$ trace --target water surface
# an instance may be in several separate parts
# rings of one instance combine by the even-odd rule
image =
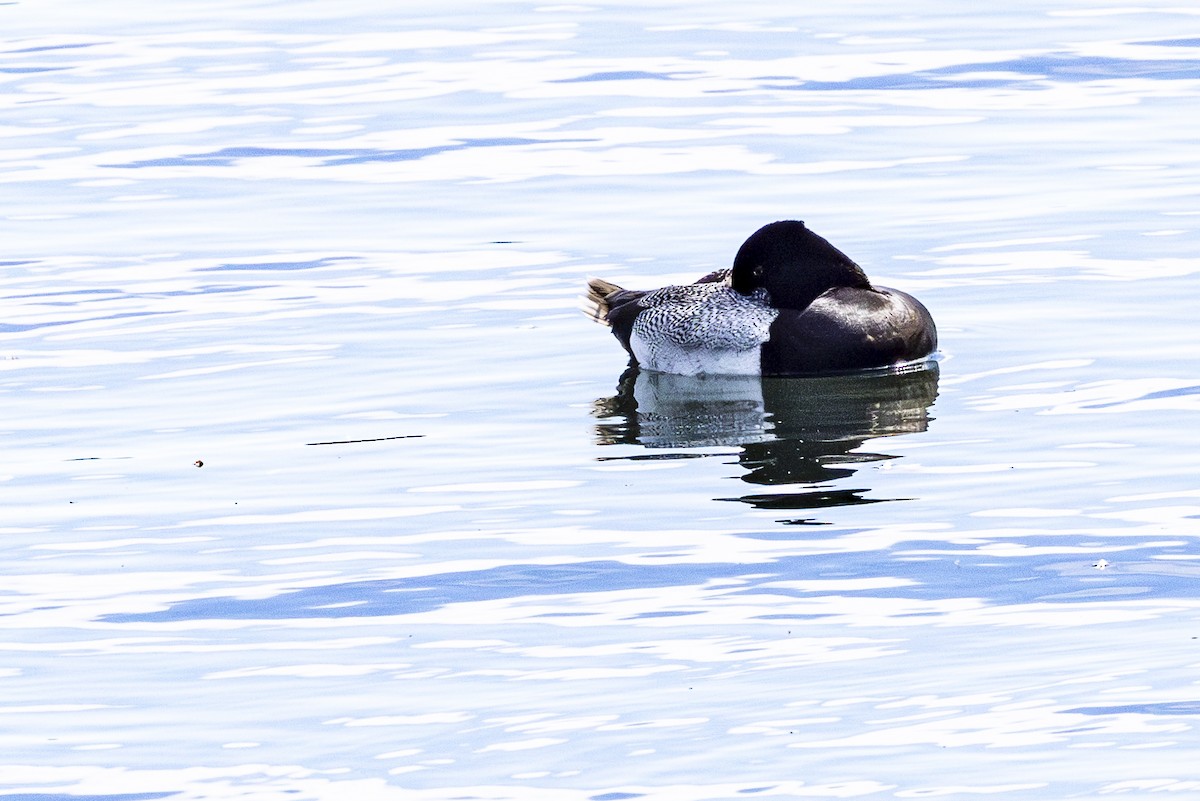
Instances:
[[[0,798],[614,799],[1077,797],[1195,792],[1200,504],[1194,436],[1200,395],[1193,307],[1200,200],[1193,120],[1200,84],[1195,12],[1081,2],[970,10],[860,2],[801,14],[774,4],[429,5],[127,2],[115,6],[15,3],[0,6],[0,215],[6,249],[0,256],[0,502]],[[910,374],[793,380],[689,379],[628,372],[618,344],[574,308],[588,274],[643,288],[692,279],[728,263],[747,234],[775,218],[803,218],[886,284],[919,295],[940,323],[940,360]]]

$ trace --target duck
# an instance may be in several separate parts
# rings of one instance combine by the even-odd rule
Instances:
[[[905,292],[872,284],[863,268],[799,220],[783,220],[764,225],[742,244],[730,267],[707,274],[691,284],[667,286],[651,290],[627,289],[600,278],[589,278],[583,310],[595,321],[607,326],[628,353],[631,367],[668,374],[789,376],[902,368],[932,359],[937,347],[937,331],[931,314],[921,302]]]

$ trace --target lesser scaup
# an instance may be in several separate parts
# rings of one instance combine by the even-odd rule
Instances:
[[[931,315],[919,301],[902,291],[872,285],[861,267],[798,220],[769,223],[749,237],[737,253],[732,268],[716,271],[689,285],[664,287],[656,290],[628,290],[601,279],[589,280],[586,311],[594,320],[609,325],[636,365],[648,370],[685,375],[794,375],[888,367],[929,357],[937,347],[937,334]]]

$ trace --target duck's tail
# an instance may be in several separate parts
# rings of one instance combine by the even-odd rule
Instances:
[[[623,288],[611,282],[597,278],[589,278],[587,284],[587,295],[581,298],[581,310],[595,322],[609,326],[608,315],[610,307],[608,301],[609,296]]]

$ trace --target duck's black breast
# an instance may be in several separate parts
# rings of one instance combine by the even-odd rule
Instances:
[[[827,291],[802,310],[782,309],[770,327],[769,340],[762,346],[762,370],[764,375],[786,375],[866,369],[884,367],[929,356],[937,347],[936,327],[928,310],[912,296],[894,289],[838,287]]]

